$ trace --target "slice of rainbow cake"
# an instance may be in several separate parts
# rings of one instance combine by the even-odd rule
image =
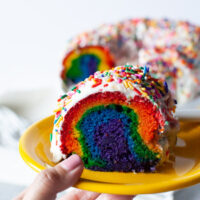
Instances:
[[[93,170],[102,171],[139,172],[152,172],[156,170],[156,167],[169,159],[170,152],[176,141],[176,135],[178,123],[173,114],[175,110],[175,100],[173,99],[166,83],[151,77],[148,67],[135,67],[131,65],[117,66],[111,70],[104,71],[102,72],[98,71],[72,88],[73,89],[58,99],[58,107],[55,111],[55,118],[53,132],[51,135],[51,150],[55,163],[75,153],[81,157],[84,163],[85,168]]]

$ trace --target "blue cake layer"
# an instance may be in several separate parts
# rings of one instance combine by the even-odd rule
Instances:
[[[155,153],[151,152],[148,148],[143,142],[137,130],[139,125],[138,120],[137,114],[131,109],[124,106],[116,105],[112,104],[107,106],[98,106],[91,109],[86,112],[78,123],[76,128],[80,131],[81,135],[79,139],[84,154],[82,158],[86,167],[90,169],[104,171],[122,171],[126,172],[130,171],[134,171],[138,172],[143,171],[154,171],[158,160]]]

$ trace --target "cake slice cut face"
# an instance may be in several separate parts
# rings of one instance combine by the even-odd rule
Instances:
[[[158,80],[151,77],[146,67],[135,67],[128,65],[117,67],[112,70],[96,73],[77,85],[69,92],[58,100],[58,107],[55,113],[55,119],[53,133],[51,137],[51,151],[53,154],[55,163],[62,160],[74,153],[78,154],[82,159],[86,168],[99,171],[142,172],[148,172],[155,171],[157,166],[161,164],[168,159],[171,147],[175,145],[177,125],[177,122],[172,113],[175,109],[175,105],[167,86]]]
[[[100,71],[113,68],[114,62],[112,57],[107,49],[101,46],[85,46],[87,47],[79,48],[75,49],[69,52],[65,57],[63,61],[63,68],[61,74],[61,78],[66,84],[68,80],[72,83],[77,83],[83,80],[89,76],[89,75],[93,74],[97,71]]]

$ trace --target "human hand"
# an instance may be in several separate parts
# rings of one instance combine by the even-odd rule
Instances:
[[[36,178],[33,183],[18,196],[13,200],[55,200],[58,192],[60,192],[74,185],[79,179],[83,170],[83,164],[79,156],[74,154],[67,159],[63,161],[57,165],[55,167],[43,170]],[[101,194],[77,189],[73,189],[61,198],[60,200],[131,200],[134,196],[115,195],[107,194]]]

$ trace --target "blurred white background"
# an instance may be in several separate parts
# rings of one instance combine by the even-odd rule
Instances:
[[[148,0],[103,0],[99,1],[89,0],[75,0],[71,1],[63,0],[8,0],[6,1],[0,0],[0,105],[5,105],[12,109],[21,116],[27,119],[29,123],[40,119],[50,114],[55,106],[57,97],[60,92],[59,74],[61,67],[61,63],[65,50],[67,42],[70,38],[79,33],[96,27],[103,23],[114,22],[124,19],[138,17],[143,17],[158,18],[165,17],[180,20],[186,20],[200,25],[200,0]],[[31,182],[35,173],[24,164],[19,155],[17,148],[13,149],[0,145],[0,156],[1,160],[0,171],[0,199],[5,200],[9,198]],[[187,198],[186,192],[184,197]],[[13,192],[7,192],[12,190]]]
[[[200,4],[199,0],[141,0],[103,0],[99,1],[85,0],[84,1],[78,0],[69,1],[65,0],[17,0],[9,0],[5,1],[1,0],[0,3],[0,67],[1,71],[0,84],[4,89],[23,88],[37,87],[55,85],[56,83],[61,61],[68,39],[80,32],[96,27],[102,23],[109,22],[115,22],[119,20],[134,17],[154,17],[152,18],[168,17],[175,19],[188,20],[194,23],[200,23],[200,11],[199,13]]]

